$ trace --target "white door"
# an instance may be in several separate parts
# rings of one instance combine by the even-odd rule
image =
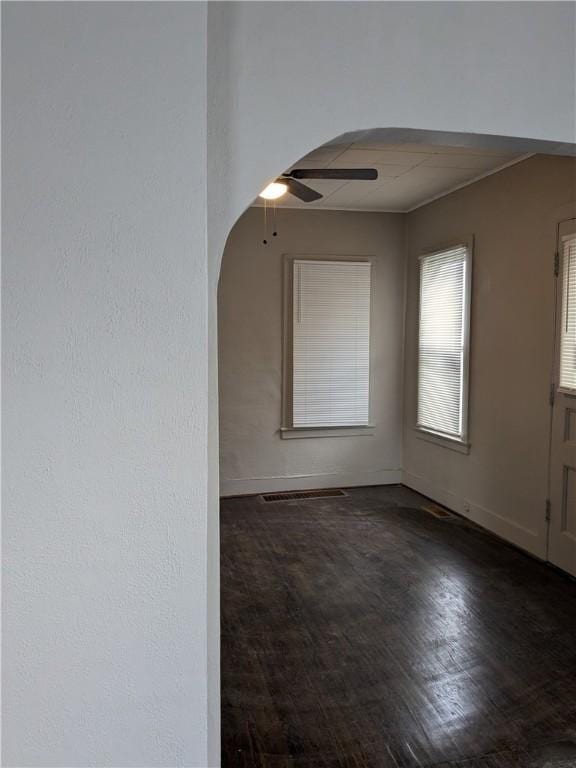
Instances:
[[[550,502],[549,561],[576,577],[576,218],[560,225],[557,264],[557,274],[556,355],[550,463]]]

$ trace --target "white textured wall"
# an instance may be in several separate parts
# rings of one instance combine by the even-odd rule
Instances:
[[[409,260],[406,336],[404,480],[407,484],[465,514],[505,538],[542,557],[546,550],[545,502],[547,495],[548,446],[550,422],[549,396],[554,344],[554,296],[553,257],[556,246],[556,222],[576,213],[576,161],[570,158],[537,157],[524,161],[413,212],[406,217],[407,256]],[[416,409],[418,255],[424,251],[471,234],[475,237],[471,315],[470,414],[470,455],[464,455],[420,439],[414,429]]]
[[[4,515],[3,760],[4,766],[206,766],[206,468],[207,352],[205,226],[205,6],[192,3],[6,3],[3,8],[3,205],[3,354],[3,511]]]
[[[402,344],[404,313],[403,219],[402,215],[358,212],[278,210],[276,225],[279,235],[263,245],[263,208],[251,208],[240,218],[228,239],[220,276],[218,313],[219,323],[219,349],[221,488],[223,495],[324,486],[373,484],[400,482],[402,430]],[[372,435],[294,439],[281,439],[284,266],[283,254],[325,256],[373,256],[371,323],[371,418],[376,427]]]

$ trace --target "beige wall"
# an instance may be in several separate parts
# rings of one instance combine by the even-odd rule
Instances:
[[[231,234],[224,253],[219,288],[219,355],[221,490],[224,495],[323,486],[375,484],[400,481],[402,430],[402,343],[404,304],[403,216],[395,214],[353,212],[279,211],[277,217],[278,236],[263,246],[263,209],[249,209],[238,221]],[[373,256],[371,347],[373,372],[372,411],[376,427],[373,435],[283,440],[280,436],[282,395],[283,254]]]
[[[576,164],[568,158],[534,157],[406,215],[408,275],[406,338],[404,465],[404,482],[473,519],[507,539],[540,556],[545,556],[546,537],[545,510],[550,412],[549,393],[553,355],[554,280],[553,269],[557,221],[574,213]],[[470,235],[475,237],[471,320],[470,455],[463,455],[420,439],[415,431],[418,255],[422,251]]]

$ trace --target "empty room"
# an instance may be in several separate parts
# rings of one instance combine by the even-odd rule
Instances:
[[[339,137],[307,154],[273,180],[233,226],[224,251],[218,293],[220,424],[222,659],[222,757],[224,766],[576,766],[576,494],[576,160],[562,154],[530,151],[520,142],[477,137],[414,135],[393,141],[377,129]]]

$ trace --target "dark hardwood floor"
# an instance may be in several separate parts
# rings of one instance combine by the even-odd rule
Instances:
[[[576,764],[576,582],[457,517],[439,520],[420,508],[428,501],[401,486],[349,490],[347,497],[266,504],[257,497],[223,500],[221,515],[222,639],[222,764],[224,768],[431,768],[574,768]]]

